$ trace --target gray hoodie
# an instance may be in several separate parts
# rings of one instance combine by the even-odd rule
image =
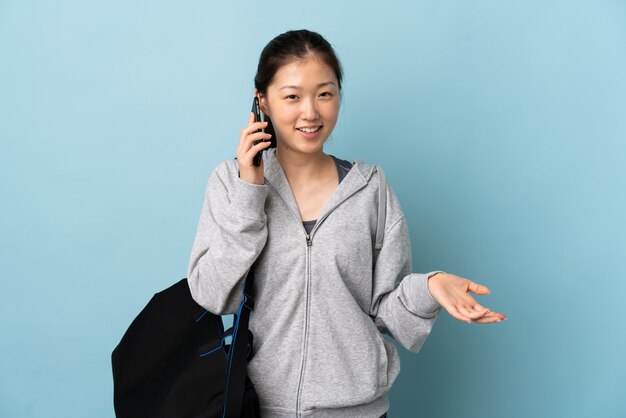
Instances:
[[[427,279],[436,272],[421,274],[412,273],[412,256],[407,224],[398,200],[390,186],[387,187],[387,210],[383,245],[376,259],[374,248],[377,221],[378,173],[373,166],[357,160],[323,208],[310,235],[305,231],[295,199],[273,148],[263,153],[265,183],[259,186],[240,179],[237,160],[223,161],[209,178],[188,270],[188,281],[193,299],[214,314],[236,313],[241,300],[244,278],[255,260],[255,307],[250,316],[250,329],[254,335],[255,355],[248,365],[248,373],[258,392],[263,418],[311,417],[318,418],[346,417],[378,418],[389,409],[387,394],[400,370],[399,355],[395,346],[380,334],[385,332],[410,351],[419,352],[441,308],[428,291]]]

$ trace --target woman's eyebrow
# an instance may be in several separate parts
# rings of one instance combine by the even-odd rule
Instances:
[[[300,86],[290,85],[286,85],[282,87],[278,90],[288,89],[288,88],[300,90],[301,88]],[[324,82],[317,85],[317,87],[318,89],[324,86],[329,85],[335,85],[335,82],[331,81],[327,81],[329,82]]]

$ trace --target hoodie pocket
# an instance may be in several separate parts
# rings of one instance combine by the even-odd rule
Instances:
[[[306,355],[306,367],[302,390],[302,408],[337,408],[358,405],[370,402],[379,397],[384,392],[388,382],[388,350],[382,336],[373,322],[367,315],[363,314],[344,320],[332,320],[327,316],[326,326],[322,326],[321,321],[311,321],[310,338]]]
[[[387,386],[388,382],[388,357],[390,354],[387,347],[387,343],[377,328],[375,331],[378,348],[378,386],[383,387]]]

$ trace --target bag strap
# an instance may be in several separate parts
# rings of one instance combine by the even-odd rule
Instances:
[[[247,373],[247,362],[249,351],[252,350],[252,342],[248,331],[250,313],[254,308],[254,301],[252,285],[254,280],[254,264],[249,271],[245,280],[243,291],[243,298],[241,302],[236,317],[232,339],[228,357],[226,388],[224,394],[224,400],[222,414],[222,418],[240,418],[242,413],[243,403]]]
[[[385,175],[383,169],[379,166],[375,166],[374,170],[378,172],[379,183],[378,198],[378,206],[377,225],[375,241],[375,250],[379,251],[382,247],[384,238],[384,232],[386,217],[387,188],[388,187]],[[355,160],[354,163],[365,163],[361,160]]]
[[[376,235],[375,244],[375,249],[379,251],[382,247],[384,238],[384,233],[386,217],[387,186],[385,175],[381,167],[377,166],[376,169],[378,172],[379,181],[378,206],[378,215]]]

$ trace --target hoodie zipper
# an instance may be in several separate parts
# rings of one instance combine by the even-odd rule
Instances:
[[[310,234],[307,233],[305,228],[307,249],[306,256],[306,274],[305,281],[306,285],[305,300],[305,325],[304,330],[303,353],[301,364],[300,376],[297,393],[296,408],[297,418],[301,417],[300,411],[301,407],[300,407],[305,370],[308,347],[308,335],[309,315],[311,298],[310,295],[311,271],[311,256],[312,238],[320,224],[340,205],[344,202],[360,189],[354,190],[354,192],[347,196],[327,211],[325,215],[318,219]]]
[[[306,268],[305,283],[306,287],[305,294],[305,318],[304,331],[302,355],[300,374],[296,402],[296,412],[298,417],[300,417],[300,406],[303,383],[304,379],[308,346],[309,318],[310,300],[311,264],[311,251],[312,241],[311,237],[307,232],[306,237]]]
[[[311,254],[312,240],[315,233],[319,226],[334,210],[358,191],[367,186],[367,183],[346,196],[327,211],[322,217],[318,219],[310,234],[306,230],[298,214],[294,213],[285,201],[286,206],[305,233],[306,243],[306,254],[305,293],[305,320],[302,357],[300,375],[298,386],[296,402],[296,414],[298,418],[301,418],[300,409],[301,397],[304,378],[308,345],[308,330],[310,302],[311,299],[309,295],[310,291]],[[284,201],[274,186],[265,178],[266,183],[275,190],[278,196]]]
[[[304,378],[304,371],[306,364],[306,356],[308,337],[309,296],[310,282],[310,249],[312,245],[312,234],[309,234],[301,221],[301,219],[284,200],[276,188],[265,177],[265,182],[272,188],[283,202],[293,217],[303,230],[306,242],[306,261],[305,284],[305,321],[303,341],[302,356],[299,380],[298,384],[296,402],[296,416],[299,417],[301,416],[299,412],[301,399],[302,385]],[[320,221],[319,219],[316,223],[312,232],[314,232]],[[334,210],[335,206],[331,211]],[[343,199],[340,203],[344,201]]]

